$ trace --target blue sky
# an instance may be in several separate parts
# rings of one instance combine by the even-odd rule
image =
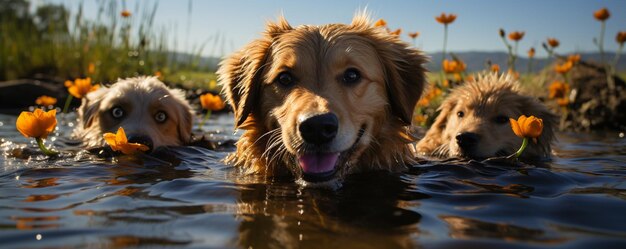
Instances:
[[[188,0],[160,0],[158,4],[156,26],[167,27],[178,42],[178,51],[188,50],[194,44],[200,44],[215,37],[219,33],[224,38],[224,42],[208,42],[203,54],[219,56],[240,48],[246,43],[259,36],[267,20],[274,20],[278,14],[283,13],[291,25],[335,23],[349,23],[355,11],[366,7],[375,19],[384,18],[392,29],[403,28],[402,37],[409,42],[406,32],[416,31],[420,32],[416,45],[427,52],[441,51],[443,36],[443,26],[435,21],[434,17],[442,12],[458,14],[458,18],[450,27],[448,51],[506,51],[498,35],[499,28],[504,28],[507,32],[516,30],[525,31],[526,35],[520,43],[520,54],[524,54],[532,46],[536,47],[538,56],[546,56],[540,44],[548,37],[555,37],[561,41],[561,45],[556,51],[562,53],[597,51],[591,39],[599,35],[600,23],[593,18],[592,13],[603,7],[609,8],[611,16],[607,23],[605,42],[606,50],[613,51],[618,48],[614,38],[618,31],[626,31],[626,1],[622,0],[485,0],[420,0],[406,1],[396,0],[378,1],[356,0],[327,0],[305,1],[283,0],[192,0],[191,16],[188,15]],[[149,0],[128,0],[119,2],[136,14],[138,2],[141,8],[156,3]],[[87,16],[94,16],[97,10],[94,1],[85,1],[84,8]],[[53,0],[64,4],[75,10],[79,2],[71,0]]]

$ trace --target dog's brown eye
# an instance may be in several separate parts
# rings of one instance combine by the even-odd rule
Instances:
[[[351,68],[349,68],[344,72],[343,77],[342,79],[344,83],[348,84],[352,84],[357,83],[360,81],[361,77],[360,73],[357,69]]]
[[[291,86],[294,82],[294,77],[288,72],[283,72],[278,75],[278,77],[274,80],[278,83],[284,86]]]
[[[154,118],[158,123],[162,123],[166,121],[167,119],[167,114],[164,112],[160,111],[155,114]]]
[[[499,115],[495,117],[495,122],[499,124],[504,124],[509,123],[509,117],[508,117],[504,115]]]
[[[115,107],[111,109],[111,114],[113,117],[114,118],[119,119],[123,117],[124,115],[124,110],[120,107]]]
[[[457,116],[460,118],[464,117],[464,112],[463,111],[459,111],[458,113],[457,111]]]

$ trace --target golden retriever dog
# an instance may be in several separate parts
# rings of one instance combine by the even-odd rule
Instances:
[[[222,62],[218,71],[219,80],[228,101],[235,111],[235,127],[244,131],[238,143],[236,152],[227,158],[227,162],[241,167],[247,172],[269,176],[290,175],[298,179],[303,179],[302,183],[329,182],[352,172],[372,170],[398,171],[405,168],[405,164],[413,162],[413,155],[409,144],[415,139],[408,133],[414,108],[425,86],[425,56],[382,28],[374,27],[367,14],[356,14],[351,24],[305,25],[293,27],[281,16],[277,22],[269,22],[262,37],[254,41]]]
[[[146,145],[151,149],[163,146],[173,146],[187,144],[191,139],[192,119],[193,115],[189,104],[184,97],[184,93],[180,90],[169,88],[155,77],[134,77],[120,80],[109,87],[103,87],[88,94],[82,99],[82,103],[78,110],[78,124],[72,135],[76,138],[82,140],[87,147],[96,147],[105,145],[103,134],[109,132],[115,133],[119,127],[123,127],[130,142],[140,143]]]
[[[546,106],[533,97],[525,96],[521,93],[517,82],[512,75],[505,74],[500,76],[496,73],[478,74],[475,80],[470,80],[455,88],[444,101],[441,106],[439,115],[424,137],[416,146],[417,155],[448,158],[453,157],[480,159],[498,156],[506,156],[512,154],[520,148],[522,140],[513,133],[510,123],[509,118],[517,119],[520,115],[533,116],[543,119],[544,129],[536,144],[531,141],[520,159],[533,161],[543,158],[549,158],[551,151],[551,143],[555,140],[554,131],[558,118],[548,110]]]

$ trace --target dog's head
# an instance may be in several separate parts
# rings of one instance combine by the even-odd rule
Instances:
[[[429,147],[428,143],[441,139],[441,143],[436,145],[432,154],[443,157],[486,158],[496,156],[505,156],[513,153],[520,147],[522,140],[513,133],[510,123],[509,118],[517,119],[521,115],[532,115],[543,119],[544,125],[543,133],[538,139],[537,144],[531,143],[523,155],[527,158],[537,158],[550,156],[550,145],[553,141],[556,118],[544,105],[534,98],[522,95],[518,88],[518,82],[510,75],[499,76],[495,73],[478,75],[475,80],[469,81],[453,90],[440,107],[441,112],[424,139],[417,146],[418,151]]]
[[[422,92],[424,84],[424,69],[422,65],[426,60],[423,55],[381,28],[374,28],[366,15],[358,14],[349,25],[337,24],[292,27],[282,17],[277,23],[268,23],[265,35],[225,60],[218,71],[225,94],[235,113],[236,127],[245,130],[262,129],[266,131],[268,163],[272,164],[282,160],[298,177],[302,172],[306,180],[332,179],[337,171],[345,172],[348,164],[358,161],[360,155],[380,141],[380,134],[392,132],[410,124],[414,107]],[[394,141],[400,144],[407,141]]]
[[[175,89],[170,89],[155,77],[137,77],[120,80],[110,87],[104,87],[88,94],[83,98],[82,103],[78,110],[79,120],[78,126],[74,135],[81,138],[88,147],[100,146],[104,144],[102,134],[109,132],[115,132],[119,127],[123,127],[130,141],[144,144],[152,148],[156,148],[162,146],[181,145],[189,142],[191,138],[192,118],[191,107],[185,99],[182,91]]]

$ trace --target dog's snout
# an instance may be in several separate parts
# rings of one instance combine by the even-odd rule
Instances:
[[[480,137],[478,134],[470,132],[464,132],[462,133],[458,133],[456,137],[457,145],[458,143],[459,147],[465,150],[472,149],[476,147],[480,139]]]
[[[147,136],[143,135],[130,135],[128,138],[128,142],[131,143],[137,143],[145,145],[149,148],[148,152],[152,151],[153,147],[153,142],[151,138]]]
[[[333,140],[337,134],[339,123],[338,119],[336,115],[332,113],[326,113],[324,114],[316,115],[308,118],[303,121],[299,124],[299,130],[302,137],[307,143],[316,144],[322,144],[327,143]]]

